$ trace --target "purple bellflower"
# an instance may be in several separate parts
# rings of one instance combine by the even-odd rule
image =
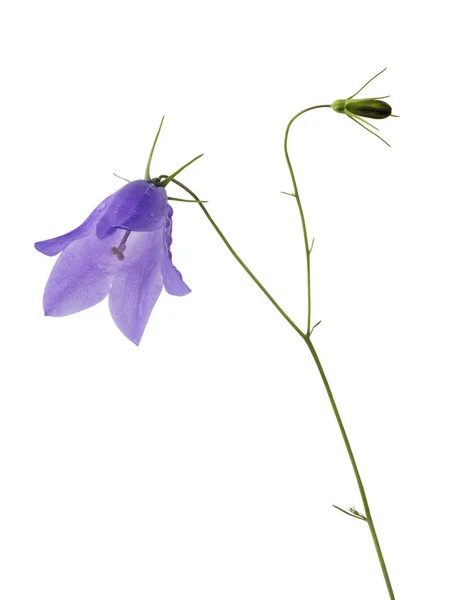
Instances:
[[[172,211],[164,185],[146,180],[137,180],[128,183],[101,203],[79,227],[61,236],[36,243],[34,248],[46,255],[53,256],[61,253],[50,275],[45,289],[43,301],[45,316],[66,316],[94,306],[109,295],[109,307],[113,320],[125,336],[138,346],[152,310],[164,286],[169,294],[180,296],[188,294],[191,290],[183,281],[180,272],[173,266],[170,248],[172,240]]]

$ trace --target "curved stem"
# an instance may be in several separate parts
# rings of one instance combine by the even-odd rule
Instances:
[[[213,219],[205,206],[201,202],[194,192],[193,192],[184,184],[174,179],[173,182],[190,194],[199,205],[207,218],[227,247],[230,252],[237,261],[280,313],[305,342],[314,360],[321,377],[334,413],[351,463],[355,476],[364,507],[366,518],[374,544],[384,578],[389,594],[390,600],[396,600],[393,591],[373,521],[366,494],[353,452],[331,389],[318,355],[310,339],[309,335],[304,333],[286,313],[243,261],[235,251]]]
[[[294,193],[298,207],[303,231],[305,247],[306,261],[307,285],[307,327],[306,334],[309,336],[311,332],[311,274],[310,253],[311,251],[309,246],[308,237],[304,215],[295,177],[292,165],[289,157],[288,148],[288,139],[290,128],[293,122],[301,115],[312,110],[320,108],[330,108],[330,105],[317,105],[303,110],[296,114],[289,122],[286,129],[284,141],[284,149],[286,160],[292,181],[293,185]]]
[[[311,272],[310,255],[312,247],[309,247],[305,219],[293,169],[290,160],[287,146],[289,131],[292,124],[298,117],[306,112],[319,108],[331,107],[331,105],[318,105],[303,110],[296,114],[289,122],[286,129],[284,143],[284,150],[293,185],[295,197],[298,205],[304,236],[307,271],[307,332],[305,336],[302,336],[313,357],[323,382],[343,439],[354,473],[362,500],[364,506],[365,514],[381,568],[388,591],[391,600],[395,599],[387,569],[374,525],[366,494],[352,449],[333,395],[329,384],[321,363],[314,347],[310,339],[313,328],[311,328]]]

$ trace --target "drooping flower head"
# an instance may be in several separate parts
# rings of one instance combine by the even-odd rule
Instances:
[[[188,294],[191,290],[184,282],[180,273],[173,264],[171,251],[173,210],[169,203],[164,184],[172,178],[162,182],[148,178],[129,182],[102,202],[79,227],[61,236],[36,243],[35,248],[50,257],[61,253],[49,277],[44,294],[44,311],[46,316],[66,316],[93,306],[109,295],[109,306],[112,317],[119,329],[135,344],[139,344],[152,310],[164,286],[169,294],[180,296]]]
[[[354,94],[346,99],[335,100],[330,107],[337,113],[345,114],[355,122],[380,139],[389,146],[391,146],[383,138],[368,128],[369,126],[379,132],[379,129],[364,119],[366,118],[377,119],[383,119],[390,116],[394,117],[398,116],[392,114],[392,108],[384,99],[391,96],[377,97],[358,99],[353,98],[372,81],[387,69],[384,69],[373,77]]]

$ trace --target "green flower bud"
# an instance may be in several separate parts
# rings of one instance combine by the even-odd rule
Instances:
[[[377,119],[384,119],[392,115],[392,109],[390,105],[382,100],[371,98],[372,99],[342,100],[336,100],[331,106],[333,110],[339,113],[344,113],[347,111],[354,115],[362,117]]]
[[[365,118],[376,119],[384,119],[390,116],[396,117],[398,115],[393,115],[391,106],[382,100],[388,96],[358,99],[353,98],[370,83],[374,79],[386,70],[384,69],[372,78],[354,94],[348,98],[334,101],[330,106],[334,111],[341,114],[345,114],[355,122],[380,139],[385,143],[390,146],[385,140],[369,128],[369,127],[379,131],[377,127],[365,120]]]

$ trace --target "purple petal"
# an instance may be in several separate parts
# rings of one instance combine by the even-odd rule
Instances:
[[[111,235],[116,227],[123,227],[123,223],[129,220],[137,210],[138,207],[151,184],[144,180],[136,180],[125,185],[113,194],[108,210],[99,221],[96,228],[97,235],[100,240]]]
[[[128,240],[125,252],[125,259],[121,269],[115,275],[109,297],[109,305],[112,317],[122,333],[138,346],[152,310],[161,292],[163,285],[161,270],[164,249],[163,240],[163,228],[156,231],[147,233],[133,233]]]
[[[115,273],[121,268],[121,262],[112,254],[110,247],[119,243],[122,237],[122,232],[118,231],[115,236],[105,241],[98,240],[95,232],[79,240],[74,241],[71,245],[64,250],[54,266],[47,283],[44,294],[44,310],[46,316],[65,316],[88,308],[98,303],[107,296]]]
[[[176,269],[171,260],[171,259],[165,256],[162,263],[162,273],[164,285],[168,294],[179,296],[183,296],[191,292],[191,290],[183,281],[181,273]]]
[[[94,228],[102,216],[112,196],[110,196],[104,200],[103,200],[80,226],[73,230],[63,235],[50,239],[35,243],[35,248],[44,254],[50,256],[54,256],[63,250],[74,241],[82,238],[88,235]]]
[[[183,282],[181,273],[176,269],[172,262],[172,254],[170,248],[172,241],[172,219],[173,211],[172,207],[168,204],[167,216],[164,235],[164,253],[162,265],[163,282],[167,293],[178,296],[182,296],[191,292],[191,289]]]
[[[167,195],[164,187],[157,187],[152,184],[150,184],[131,216],[120,225],[121,228],[128,230],[140,232],[153,231],[163,226],[167,207],[168,205]]]

